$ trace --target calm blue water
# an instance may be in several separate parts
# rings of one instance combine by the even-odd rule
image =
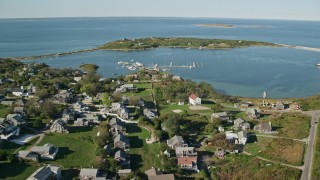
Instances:
[[[69,19],[30,19],[0,20],[0,56],[4,57],[37,55],[70,51],[91,48],[116,39],[158,36],[167,36],[253,40],[320,48],[320,22],[302,21],[258,20],[228,19],[203,19],[161,18],[77,18]],[[40,59],[35,62],[44,62],[54,67],[71,67],[76,68],[83,63],[94,63],[100,66],[99,73],[104,76],[111,76],[115,73],[120,74],[126,74],[127,70],[118,65],[116,61],[133,59],[148,65],[156,64],[163,65],[173,61],[183,64],[194,62],[203,63],[204,68],[186,69],[173,69],[172,73],[198,81],[205,81],[210,83],[217,89],[231,95],[255,97],[261,96],[263,91],[268,91],[270,97],[300,97],[312,95],[320,92],[320,70],[313,65],[320,62],[320,53],[295,49],[281,48],[270,48],[254,47],[252,48],[225,50],[202,50],[168,49],[129,52],[107,51],[100,51],[48,59]],[[236,28],[225,28],[199,27],[194,25],[207,23],[218,24],[234,24]]]

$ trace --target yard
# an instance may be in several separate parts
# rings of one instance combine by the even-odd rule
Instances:
[[[0,179],[9,180],[23,180],[27,179],[30,175],[38,169],[38,167],[36,167],[23,163],[16,162],[12,163],[6,162],[0,162]]]
[[[249,136],[248,141],[244,148],[245,151],[251,154],[259,156],[261,153],[262,152],[266,150],[266,148],[270,142],[271,142],[273,138],[263,137]]]
[[[130,140],[130,150],[131,168],[134,170],[140,169],[143,172],[153,167],[160,168],[162,167],[162,164],[158,155],[159,155],[161,150],[160,145],[159,143],[147,144],[145,140],[147,139],[145,138],[150,138],[150,132],[145,129],[133,124],[127,124],[127,130],[128,136]]]
[[[137,92],[129,92],[122,94],[127,96],[129,97],[132,96],[136,96],[141,98],[145,100],[146,101],[152,101],[152,95],[151,97],[152,91],[150,83],[137,83],[133,85],[139,89],[139,91]]]
[[[278,131],[277,135],[283,137],[293,138],[302,139],[308,137],[309,133],[310,126],[310,122],[311,118],[309,116],[299,113],[284,113],[279,116],[271,117],[265,120],[267,121],[271,121],[272,122],[272,126]]]
[[[161,105],[160,108],[160,112],[161,114],[172,113],[174,109],[175,110],[188,111],[191,111],[188,109],[188,105],[179,105],[175,104],[173,105]]]
[[[1,104],[0,105],[0,118],[4,118],[7,114],[9,114],[11,107],[9,106],[10,107],[6,106],[5,106]]]
[[[96,147],[94,140],[98,131],[98,128],[86,127],[69,127],[70,134],[62,133],[51,133],[45,136],[39,145],[42,145],[48,143],[52,144],[56,147],[59,147],[59,151],[55,161],[46,161],[44,162],[49,163],[63,166],[64,168],[81,167],[91,167],[95,163],[96,157],[95,153]]]

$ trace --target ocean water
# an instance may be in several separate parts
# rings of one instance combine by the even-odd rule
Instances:
[[[188,37],[207,38],[252,40],[320,48],[320,22],[310,21],[257,20],[239,19],[208,19],[186,18],[60,18],[58,19],[22,19],[0,20],[0,57],[6,57],[40,55],[85,49],[95,47],[109,41],[126,38],[149,37],[153,36],[160,37]],[[172,69],[171,72],[187,79],[191,79],[198,82],[203,81],[211,83],[215,89],[230,95],[253,97],[261,97],[263,91],[268,91],[269,96],[274,98],[289,97],[301,97],[313,95],[320,92],[320,70],[313,65],[320,62],[320,53],[296,49],[284,48],[251,47],[247,48],[223,50],[173,49],[165,48],[142,51],[123,52],[117,51],[98,51],[53,58],[38,59],[34,62],[44,62],[51,66],[62,68],[66,67],[77,68],[84,63],[94,63],[100,66],[99,73],[105,77],[110,77],[114,74],[127,74],[128,70],[118,65],[118,61],[128,61],[132,59],[148,65],[167,65],[171,62],[186,65],[194,62],[200,66],[193,69]],[[200,27],[196,24],[233,24],[235,28]]]

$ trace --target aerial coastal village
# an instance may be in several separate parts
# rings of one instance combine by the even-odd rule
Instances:
[[[196,83],[160,69],[143,68],[133,73],[109,78],[102,78],[97,72],[99,66],[92,64],[83,64],[77,69],[60,69],[52,68],[43,63],[25,63],[5,59],[0,61],[0,93],[0,163],[8,168],[15,167],[1,172],[18,179],[38,180],[49,179],[133,179],[168,180],[188,178],[206,179],[233,177],[238,173],[248,173],[256,179],[281,178],[285,177],[291,179],[299,177],[308,163],[309,144],[315,139],[311,137],[320,114],[318,111],[307,111],[309,99],[269,99],[265,92],[261,98],[234,97],[221,94],[210,85],[204,82]],[[265,173],[259,173],[260,169],[264,169]],[[270,172],[278,172],[271,176]],[[229,171],[236,168],[237,172]]]

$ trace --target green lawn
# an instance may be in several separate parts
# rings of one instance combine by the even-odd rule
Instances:
[[[135,83],[134,86],[138,88],[152,89],[151,88],[151,84],[149,83]]]
[[[139,92],[129,92],[122,94],[127,96],[129,96],[127,97],[134,96],[139,97],[147,101],[152,101],[152,95],[151,97],[152,91],[151,89],[147,89]]]
[[[0,179],[9,180],[23,180],[27,179],[30,175],[38,169],[38,167],[36,167],[23,163],[16,162],[14,163],[4,162],[0,162]]]
[[[258,155],[263,151],[265,150],[267,145],[271,142],[273,138],[261,137],[249,136],[248,143],[246,144],[244,149],[245,151],[254,155]]]
[[[130,140],[130,146],[131,144],[130,150],[131,168],[134,170],[140,169],[143,173],[146,170],[150,169],[152,167],[162,168],[162,164],[159,157],[158,156],[160,153],[160,145],[159,143],[147,144],[145,140],[150,137],[149,131],[136,125],[132,124],[128,124],[127,126],[127,130],[128,136]]]
[[[11,108],[10,106],[8,107],[9,106],[5,106],[1,104],[0,105],[0,118],[4,118],[8,113],[9,115],[9,112]]]
[[[249,139],[249,143],[246,144],[244,150],[251,154],[263,157],[267,159],[268,159],[280,162],[295,165],[301,165],[303,164],[303,160],[305,148],[305,144],[302,142],[289,139],[281,138],[280,138],[279,138],[257,137],[257,143],[254,143],[254,139]]]
[[[180,105],[174,104],[176,105],[161,105],[160,108],[160,113],[162,114],[174,112],[171,110],[179,110],[183,111],[185,110],[190,111],[188,107],[188,105]]]
[[[95,151],[97,146],[94,143],[94,139],[98,131],[98,128],[86,127],[73,127],[69,128],[70,134],[62,133],[54,133],[46,135],[39,145],[44,145],[42,144],[50,143],[54,145],[55,147],[59,147],[59,152],[57,156],[55,161],[46,161],[44,162],[49,163],[63,166],[64,168],[79,167],[77,168],[84,167],[91,167],[94,163],[96,159]]]

